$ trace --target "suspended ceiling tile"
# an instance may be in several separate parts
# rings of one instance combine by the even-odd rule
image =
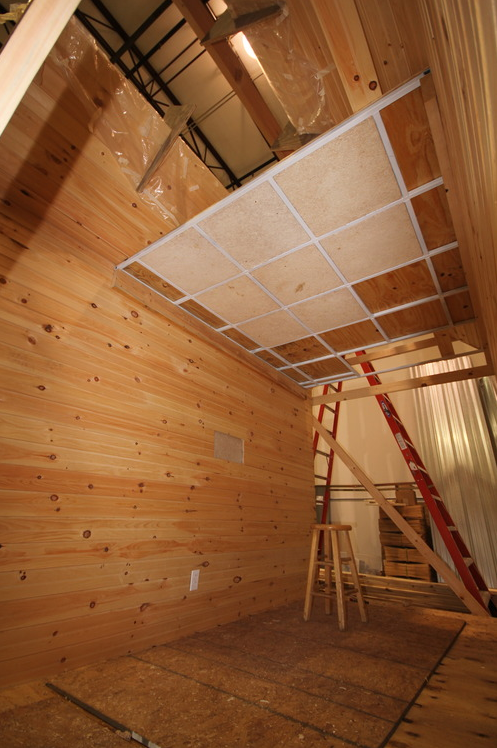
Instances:
[[[422,260],[412,264],[356,284],[354,285],[354,289],[371,312],[374,313],[436,295],[437,291],[426,262]]]
[[[433,300],[409,308],[382,315],[378,320],[382,327],[390,338],[396,338],[428,331],[447,325],[447,319],[440,300]]]
[[[352,226],[320,240],[320,243],[348,281],[355,281],[370,275],[386,270],[393,265],[400,264],[421,256],[422,251],[404,203],[370,217]]]
[[[178,305],[179,307],[184,309],[199,319],[215,328],[219,328],[224,326],[225,322],[199,304],[195,300],[190,299]]]
[[[459,249],[457,247],[433,256],[431,260],[437,276],[442,291],[444,292],[458,288],[466,285],[466,279]]]
[[[400,197],[400,191],[374,121],[369,118],[290,166],[274,178],[316,236],[327,233],[392,202]]]
[[[364,346],[372,345],[379,342],[384,342],[385,338],[370,320],[365,320],[355,324],[320,333],[320,337],[337,352],[355,349]]]
[[[350,373],[349,368],[342,363],[342,362],[335,357],[316,362],[300,365],[299,368],[306,374],[314,378],[320,378]]]
[[[280,310],[267,315],[262,318],[248,322],[239,326],[244,333],[258,342],[260,346],[270,348],[277,346],[286,342],[300,338],[307,333],[307,330],[296,320],[284,310]]]
[[[278,308],[277,303],[261,289],[248,276],[242,276],[231,281],[215,287],[198,295],[197,300],[208,307],[216,314],[226,319],[229,323],[234,324],[265,314]]]
[[[254,271],[253,275],[274,295],[284,304],[288,305],[342,285],[342,281],[321,253],[313,244],[274,261]]]
[[[391,143],[405,183],[408,190],[412,190],[437,178],[441,175],[440,169],[426,112],[420,88],[417,88],[383,109],[381,115]]]
[[[442,185],[412,198],[411,201],[415,213],[428,250],[434,249],[456,241],[456,237],[445,189]]]
[[[449,312],[454,323],[470,320],[474,318],[474,312],[469,292],[467,291],[463,291],[446,297],[446,301]]]
[[[184,293],[176,288],[144,266],[138,262],[134,262],[127,266],[125,271],[148,286],[161,295],[170,300],[175,301],[184,296]]]
[[[296,304],[292,308],[293,313],[314,332],[318,332],[357,321],[365,316],[365,312],[350,292],[346,289],[339,289],[328,294]]]
[[[265,182],[243,195],[235,201],[229,203],[198,224],[217,244],[227,251],[245,268],[251,268],[310,240],[308,235],[269,183]]]
[[[274,351],[284,358],[290,363],[297,363],[329,355],[329,350],[313,336],[275,347]]]
[[[193,294],[236,275],[240,272],[238,268],[192,227],[165,242],[147,254],[145,260],[148,266],[188,293]]]
[[[256,343],[245,335],[235,328],[230,328],[223,331],[224,335],[248,350],[252,350],[258,347]]]

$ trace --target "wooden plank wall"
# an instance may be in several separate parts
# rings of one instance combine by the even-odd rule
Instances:
[[[497,0],[480,0],[476,3],[465,0],[422,0],[421,7],[424,30],[447,149],[449,169],[445,169],[449,203],[459,240],[462,257],[477,316],[484,321],[492,363],[497,367],[497,317],[495,303],[495,290],[497,283],[497,163],[496,142],[497,120],[497,91],[494,80],[497,66]]]
[[[164,229],[159,217],[135,193],[106,148],[87,130],[83,111],[70,92],[58,89],[56,102],[45,89],[33,83],[0,142],[0,307],[2,387],[0,398],[1,455],[0,494],[1,686],[45,676],[107,657],[136,650],[299,598],[303,594],[309,523],[314,520],[310,405],[292,382],[286,387],[157,313],[112,287],[115,264],[159,237]],[[244,441],[244,465],[214,458],[214,431],[235,435]],[[189,592],[190,572],[200,570],[199,591]]]

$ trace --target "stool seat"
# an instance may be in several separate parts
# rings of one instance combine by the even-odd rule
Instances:
[[[325,614],[331,614],[331,599],[336,595],[339,630],[345,630],[347,621],[347,610],[345,604],[345,596],[356,595],[362,622],[367,622],[367,614],[361,589],[350,538],[351,525],[334,523],[336,524],[311,524],[312,535],[311,540],[311,550],[304,609],[304,620],[309,620],[314,597],[325,597]],[[349,563],[354,585],[352,589],[345,590],[342,563]],[[324,589],[319,589],[315,587],[322,567],[324,571]],[[322,534],[323,540],[323,557],[320,557],[320,538]],[[340,542],[344,545],[347,556],[342,556]],[[334,587],[332,583],[332,570],[334,570]]]

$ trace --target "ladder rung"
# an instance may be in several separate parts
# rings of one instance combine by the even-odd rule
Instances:
[[[464,561],[467,567],[472,566],[470,565],[474,564],[474,559],[473,561],[472,557],[464,557]]]
[[[456,532],[457,530],[456,526],[452,525],[448,525],[447,528],[450,532]]]
[[[324,408],[329,411],[333,413],[334,415],[335,411],[335,408],[333,408],[330,406],[326,404],[324,404]]]

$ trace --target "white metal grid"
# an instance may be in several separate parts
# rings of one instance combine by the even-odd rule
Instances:
[[[201,296],[209,291],[220,288],[240,277],[246,276],[275,303],[277,311],[284,311],[289,318],[300,325],[301,333],[270,345],[258,345],[250,352],[256,354],[269,354],[282,363],[276,368],[284,373],[294,372],[301,376],[301,385],[305,387],[361,376],[343,356],[354,351],[404,340],[427,333],[445,329],[454,325],[444,298],[467,289],[466,285],[443,293],[430,258],[457,246],[457,241],[428,251],[410,199],[444,184],[441,177],[408,192],[380,114],[381,110],[420,86],[420,75],[408,83],[374,103],[327,133],[317,138],[237,191],[117,266],[117,270],[125,270],[129,264],[137,262],[180,290],[185,295],[170,303],[180,306],[191,299],[226,323],[216,331],[221,333],[234,329],[249,337],[244,328],[247,324],[262,321],[276,312],[271,311],[237,322],[231,321],[202,301]],[[280,174],[369,118],[374,122],[400,191],[400,197],[339,227],[320,235],[314,233],[275,178]],[[262,184],[269,184],[308,238],[283,252],[246,268],[200,225],[208,218],[250,193]],[[320,243],[323,239],[341,232],[401,204],[405,205],[420,248],[420,255],[350,282]],[[235,266],[238,271],[230,278],[215,283],[195,293],[189,293],[164,273],[160,273],[147,262],[147,257],[189,229],[193,229]],[[340,280],[341,286],[285,304],[252,274],[256,271],[309,246],[314,246]],[[355,289],[357,284],[382,275],[386,272],[410,266],[421,261],[426,263],[435,289],[434,295],[373,313],[368,308]],[[317,331],[298,316],[299,305],[341,290],[346,290],[362,311],[363,317]],[[417,306],[439,299],[446,317],[446,324],[434,329],[418,331],[414,334],[393,338],[389,337],[382,325],[382,316]],[[385,339],[372,345],[336,351],[321,335],[329,330],[339,329],[369,319]],[[313,359],[290,363],[272,348],[313,336],[329,354]],[[337,359],[345,369],[345,373],[314,379],[299,367],[324,361],[329,358]],[[255,213],[252,220],[258,220]]]

